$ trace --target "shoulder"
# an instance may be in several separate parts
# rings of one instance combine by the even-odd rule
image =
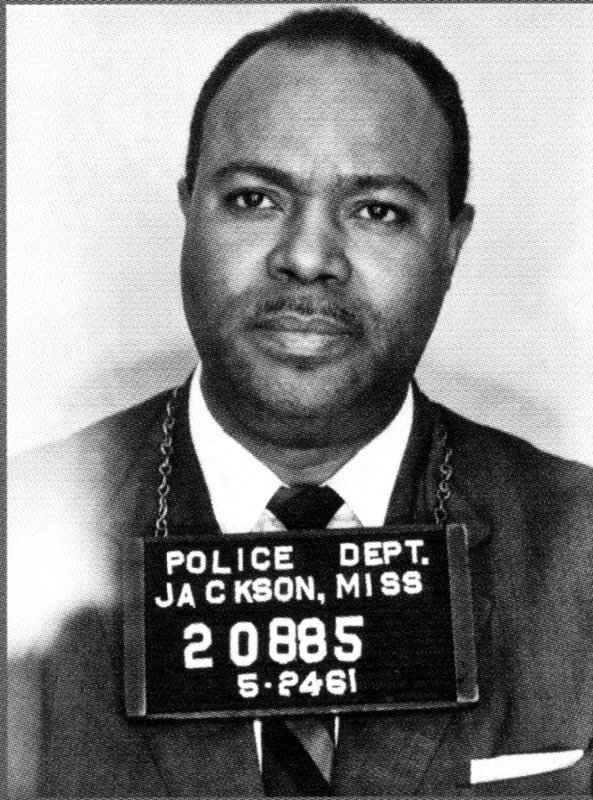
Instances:
[[[546,452],[520,437],[471,420],[428,398],[416,386],[415,396],[419,417],[430,421],[431,427],[442,423],[446,431],[447,440],[453,451],[454,484],[463,492],[467,500],[480,517],[495,513],[500,505],[537,516],[558,507],[565,511],[570,508],[588,520],[590,533],[593,527],[593,467]]]
[[[170,391],[164,391],[136,405],[102,419],[62,440],[55,441],[19,455],[10,461],[12,465],[17,470],[38,465],[50,464],[57,459],[70,459],[86,455],[91,459],[93,454],[99,452],[126,458],[132,455],[138,444],[142,442],[142,438],[164,411]]]
[[[68,549],[71,538],[82,548],[82,542],[117,541],[126,526],[131,524],[142,486],[150,480],[151,490],[156,485],[162,424],[169,392],[164,392],[128,409],[104,419],[61,441],[54,442],[18,456],[9,463],[8,482],[9,541],[27,541],[46,547],[49,535]]]
[[[588,466],[550,454],[515,436],[471,421],[447,409],[441,409],[453,451],[454,476],[453,484],[466,499],[475,516],[483,521],[492,532],[492,551],[496,570],[508,584],[513,574],[518,585],[529,577],[529,591],[542,590],[554,594],[560,592],[562,585],[570,597],[569,604],[586,602],[586,597],[592,599],[593,549],[593,469]]]
[[[109,604],[118,592],[118,562],[123,532],[132,527],[139,489],[138,465],[145,465],[151,476],[151,494],[156,484],[158,463],[152,464],[148,452],[158,462],[158,439],[168,394],[163,393],[129,409],[105,419],[62,441],[49,444],[15,458],[8,465],[8,589],[11,600],[9,614],[9,643],[13,650],[33,645],[37,648],[53,640],[67,619],[79,609]],[[31,587],[35,587],[35,598],[43,598],[43,603],[33,602]]]
[[[450,437],[459,480],[476,505],[489,515],[495,528],[498,522],[516,525],[516,529],[527,529],[540,538],[569,531],[590,549],[593,539],[593,468],[543,451],[518,437],[468,420],[453,412],[445,409],[443,414]]]
[[[472,421],[444,407],[429,402],[428,411],[443,421],[452,451],[453,475],[451,485],[453,492],[450,502],[452,510],[456,501],[460,516],[478,521],[492,532],[492,550],[507,570],[513,561],[519,569],[525,567],[531,576],[537,570],[550,575],[563,567],[575,574],[590,595],[592,586],[593,562],[593,469],[586,465],[545,452],[519,437]]]
[[[518,482],[527,490],[537,488],[540,497],[544,488],[553,495],[568,496],[574,494],[593,501],[593,468],[572,460],[553,455],[514,435],[472,421],[448,409],[441,407],[449,434],[459,454],[470,461],[472,467],[482,473],[502,478],[506,476]]]
[[[93,483],[111,473],[116,480],[127,471],[153,429],[158,428],[170,392],[166,391],[132,407],[103,419],[62,440],[56,441],[19,455],[9,461],[9,482],[14,486],[23,482],[30,488],[59,483],[73,489],[76,484]]]

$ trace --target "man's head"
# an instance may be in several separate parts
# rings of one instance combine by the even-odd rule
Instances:
[[[185,180],[180,181],[180,199],[187,223],[182,258],[182,280],[186,315],[203,363],[205,389],[229,413],[246,415],[240,422],[269,430],[304,445],[361,435],[389,419],[414,371],[435,323],[460,249],[471,224],[471,210],[464,204],[468,170],[468,130],[455,82],[432,53],[354,10],[322,10],[296,14],[271,29],[245,37],[224,57],[205,84],[194,114]]]

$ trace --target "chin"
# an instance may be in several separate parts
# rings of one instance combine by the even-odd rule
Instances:
[[[402,385],[402,376],[407,370],[394,369],[394,359],[382,358],[367,352],[320,363],[312,360],[289,362],[258,353],[256,358],[251,348],[237,346],[220,348],[202,354],[211,389],[219,401],[234,418],[249,428],[263,432],[266,427],[283,428],[286,435],[294,435],[302,444],[305,439],[318,446],[322,439],[340,437],[340,427],[344,426],[344,432],[356,422],[356,427],[366,427],[366,422],[372,424],[371,418],[386,416]]]
[[[309,420],[337,413],[350,405],[353,393],[353,387],[342,381],[330,381],[311,370],[296,370],[286,375],[284,370],[278,374],[268,372],[252,382],[253,395],[264,407],[282,416]]]

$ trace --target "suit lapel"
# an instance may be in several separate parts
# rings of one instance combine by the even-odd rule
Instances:
[[[445,736],[448,728],[454,721],[454,714],[445,712],[426,714],[381,714],[365,717],[359,715],[342,719],[338,749],[333,793],[337,796],[362,796],[366,795],[391,796],[408,796],[415,793]],[[446,761],[444,766],[439,764],[439,774],[434,776],[432,782],[442,791],[446,791],[446,774],[450,769],[450,761]]]
[[[263,792],[252,725],[251,721],[189,721],[185,722],[162,722],[142,727],[142,735],[164,785],[167,796],[181,797],[198,796],[261,796]],[[191,441],[188,406],[189,381],[180,390],[176,405],[169,501],[169,532],[172,536],[182,527],[185,536],[189,525],[194,536],[222,535],[215,519],[206,485]],[[160,409],[146,434],[145,441],[135,457],[126,477],[124,490],[118,500],[123,501],[126,491],[130,496],[127,502],[133,505],[133,530],[121,531],[121,536],[152,535],[158,508],[157,489],[160,479],[158,468],[163,458],[160,449],[166,401],[165,397]]]
[[[423,789],[434,793],[453,792],[457,782],[462,781],[469,759],[469,740],[462,713],[455,711],[346,716],[342,718],[336,764],[334,795],[412,795],[421,784]],[[439,469],[444,453],[439,434],[442,412],[415,388],[415,407],[413,427],[387,512],[386,524],[432,523],[434,502],[440,477]],[[476,643],[481,642],[488,628],[491,606],[488,575],[484,571],[484,550],[488,545],[491,530],[478,519],[463,490],[457,488],[454,474],[451,499],[448,504],[451,521],[463,522],[468,526]]]
[[[169,797],[212,797],[216,796],[237,797],[251,797],[264,795],[258,764],[252,725],[250,721],[228,721],[202,721],[179,723],[160,723],[147,730],[146,737],[151,754],[158,768]]]
[[[185,536],[189,525],[195,537],[222,535],[215,518],[206,484],[192,443],[189,422],[189,394],[190,378],[180,389],[175,407],[175,422],[173,430],[173,452],[171,460],[172,470],[169,478],[170,492],[168,496],[168,510],[169,535],[174,535],[181,527]],[[132,535],[152,536],[158,511],[158,499],[157,490],[160,482],[159,467],[163,459],[160,449],[163,437],[162,426],[165,416],[165,408],[168,397],[164,397],[160,410],[146,434],[144,444],[135,457],[126,479],[126,484],[134,499],[134,531],[120,532],[124,537]]]

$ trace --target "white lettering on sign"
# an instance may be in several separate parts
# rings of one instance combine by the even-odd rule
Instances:
[[[367,567],[384,566],[389,566],[392,560],[397,559],[403,552],[402,544],[396,540],[388,541],[373,541],[365,542],[362,546],[352,542],[344,542],[340,544],[340,555],[339,564],[343,567],[352,567],[360,564]],[[424,540],[406,540],[403,545],[411,550],[411,560],[413,564],[419,563],[418,549],[424,545]]]
[[[414,595],[423,591],[422,576],[417,570],[407,570],[401,577],[396,571],[386,571],[375,577],[379,580],[381,592],[384,596],[397,596],[403,590],[404,594]],[[356,572],[350,575],[345,575],[341,573],[336,573],[336,598],[340,600],[350,597],[357,599],[361,597],[372,597],[374,592],[375,584],[372,573],[368,572],[362,573]]]
[[[401,589],[398,572],[388,571],[381,574],[381,589],[384,596],[396,596],[400,593]]]
[[[422,578],[420,573],[416,571],[407,571],[403,576],[404,591],[408,594],[419,594],[422,590]]]
[[[231,659],[236,666],[243,667],[249,666],[257,660],[258,654],[259,637],[257,629],[253,623],[249,622],[239,622],[234,624],[230,630],[229,649],[229,654]]]
[[[270,622],[269,633],[269,654],[271,659],[277,663],[282,664],[286,664],[295,660],[297,655],[296,624],[291,618],[275,618]]]
[[[158,606],[162,608],[166,608],[170,606],[173,602],[173,595],[172,584],[168,581],[166,585],[167,595],[165,599],[159,597],[155,597],[155,602]]]
[[[383,543],[383,550],[384,564],[389,565],[392,559],[397,558],[402,552],[402,548],[401,543],[395,540],[393,541],[387,541]]]
[[[406,540],[403,544],[411,549],[411,560],[413,564],[417,564],[419,559],[418,558],[418,549],[424,545],[424,541],[419,539],[415,540]]]
[[[364,562],[366,566],[379,566],[383,564],[383,558],[380,552],[382,543],[378,541],[374,542],[366,542],[364,545]]]
[[[231,574],[231,566],[220,566],[220,553],[218,550],[214,550],[212,560],[212,574]]]
[[[348,595],[352,594],[357,599],[360,595],[360,583],[359,574],[355,573],[348,577],[347,577],[340,573],[336,575],[337,588],[336,586],[336,595],[338,599],[343,599],[344,594]]]
[[[332,695],[343,695],[347,693],[357,693],[356,668],[350,668],[346,671],[339,669],[328,670],[324,678],[322,671],[319,678],[316,670],[311,671],[301,682],[297,672],[286,670],[280,673],[277,686],[278,694],[283,697],[291,697],[293,687],[301,694],[308,694],[314,697],[319,696],[323,689]],[[245,673],[237,677],[239,693],[242,697],[255,697],[259,693],[258,678],[257,673]],[[272,688],[272,684],[268,683],[266,688]]]
[[[184,556],[182,552],[178,550],[174,550],[172,551],[168,551],[166,555],[167,573],[169,575],[173,574],[173,569],[178,566],[184,563]]]
[[[217,605],[229,602],[237,604],[267,603],[275,600],[282,603],[311,601],[324,605],[326,600],[324,592],[317,592],[314,576],[298,576],[264,577],[244,579],[236,579],[228,591],[225,582],[220,579],[213,579],[205,583],[203,589],[203,598],[208,604]],[[337,600],[371,598],[379,590],[384,596],[394,597],[403,592],[409,595],[418,594],[423,591],[422,574],[416,570],[409,570],[401,574],[391,570],[377,574],[370,572],[356,572],[349,574],[337,573],[335,577],[335,596]],[[174,606],[180,608],[187,606],[196,607],[197,588],[186,582],[174,591],[172,582],[167,582],[164,593],[154,598],[155,603],[159,608],[164,609]]]
[[[273,585],[269,578],[258,578],[250,582],[253,589],[253,602],[268,602],[273,598],[274,594],[272,588]]]
[[[276,570],[286,570],[293,569],[294,566],[290,559],[293,551],[293,547],[289,545],[282,545],[274,548],[274,566]]]
[[[191,551],[186,558],[186,567],[187,571],[193,574],[200,574],[204,572],[206,568],[206,555],[201,551]]]
[[[199,640],[187,645],[184,650],[184,664],[186,669],[209,668],[213,667],[213,659],[210,657],[196,657],[196,653],[200,653],[204,652],[210,648],[212,644],[212,633],[210,628],[204,623],[199,622],[191,624],[185,628],[183,635],[186,640],[197,638],[198,636]]]
[[[206,601],[212,604],[219,604],[225,602],[226,597],[225,592],[225,585],[223,581],[219,579],[207,582],[205,589],[205,597]]]
[[[181,607],[185,605],[189,605],[195,608],[195,602],[193,594],[191,587],[189,583],[184,583],[177,602],[177,607]]]
[[[289,577],[282,577],[284,578],[279,578],[274,581],[274,594],[277,599],[282,602],[288,602],[294,597],[294,582]]]
[[[363,597],[373,597],[373,582],[372,573],[366,572],[364,573],[354,573],[350,576],[346,576],[341,573],[337,573],[336,578],[336,595],[337,599],[342,599],[346,595],[350,595],[358,599],[361,595],[361,588]],[[361,575],[363,581],[361,585]]]
[[[270,551],[268,547],[256,547],[252,552],[251,557],[251,561],[254,568],[258,570],[265,571],[270,568],[270,562],[269,555]]]
[[[416,571],[408,571],[403,574],[401,580],[397,572],[389,571],[381,574],[381,590],[384,596],[396,596],[403,590],[405,594],[413,595],[422,592],[423,588],[421,574]]]
[[[256,697],[259,693],[259,689],[257,681],[257,673],[245,673],[237,675],[237,682],[240,695],[245,698],[251,698]]]
[[[199,575],[209,571],[213,575],[228,575],[238,572],[243,572],[246,566],[261,572],[273,570],[279,571],[295,569],[292,561],[293,545],[277,545],[272,547],[264,546],[256,546],[247,550],[241,546],[226,556],[229,560],[225,563],[221,550],[215,548],[211,554],[199,549],[192,550],[186,554],[179,550],[168,550],[165,557],[167,575],[172,575],[174,571],[183,568],[190,574]]]
[[[315,664],[324,661],[330,652],[326,623],[317,617],[307,617],[298,623],[290,617],[275,617],[270,621],[267,631],[267,656],[276,663],[283,665],[296,661],[308,664]],[[255,624],[249,621],[240,621],[233,624],[229,632],[229,658],[238,667],[252,666],[260,657],[260,634]],[[354,629],[364,627],[363,615],[335,617],[334,637],[338,644],[331,649],[332,657],[342,662],[352,663],[361,659],[363,648],[362,639]],[[183,633],[184,640],[192,640],[184,649],[184,664],[187,669],[208,668],[213,667],[213,658],[202,655],[213,645],[212,629],[204,622],[195,622],[186,627]]]
[[[301,621],[298,626],[297,631],[299,646],[298,650],[300,659],[306,663],[317,663],[323,660],[326,656],[328,651],[325,635],[325,625],[319,618],[308,618]]]
[[[354,543],[340,543],[340,566],[357,566],[359,559],[359,546]]]
[[[347,647],[340,646],[335,648],[334,653],[337,659],[344,662],[353,662],[359,659],[362,653],[362,641],[356,633],[348,632],[346,628],[359,627],[363,627],[364,621],[362,615],[356,615],[354,616],[344,616],[336,618],[336,622],[335,635],[339,642]]]
[[[235,604],[246,603],[254,603],[268,602],[274,599],[282,602],[310,600],[315,602],[316,596],[315,581],[313,576],[284,576],[273,579],[266,577],[241,580],[237,578],[234,582],[234,600]]]

